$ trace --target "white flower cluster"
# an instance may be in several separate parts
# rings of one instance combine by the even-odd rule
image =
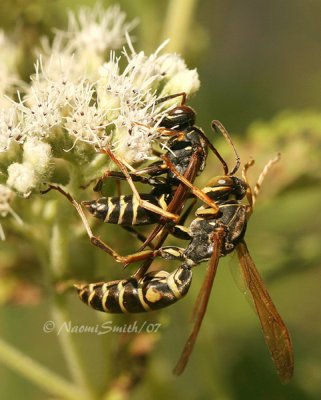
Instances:
[[[181,57],[175,54],[161,54],[166,43],[162,45],[151,55],[135,51],[128,33],[137,22],[126,22],[125,14],[116,5],[105,10],[99,2],[95,9],[81,8],[77,16],[70,12],[67,32],[57,31],[51,45],[47,39],[42,39],[42,46],[38,51],[38,58],[35,64],[35,73],[31,78],[29,86],[25,85],[17,102],[10,98],[7,88],[18,81],[4,73],[7,82],[0,87],[0,97],[6,95],[4,108],[0,105],[0,181],[22,196],[28,196],[31,192],[42,190],[43,184],[49,182],[55,159],[62,158],[72,161],[72,156],[81,154],[82,161],[87,148],[87,165],[94,162],[101,149],[109,146],[118,158],[128,166],[152,158],[152,142],[160,136],[157,126],[164,114],[173,106],[181,102],[181,96],[171,101],[158,101],[165,96],[181,92],[190,95],[198,89],[200,84],[196,70],[189,70]],[[127,43],[127,48],[116,56],[116,49]],[[2,63],[7,58],[3,56],[1,46],[0,53]],[[4,36],[0,34],[0,43],[5,41]],[[105,61],[109,51],[109,62]],[[84,169],[88,170],[84,162]]]
[[[86,7],[81,7],[77,15],[71,12],[68,15],[68,27],[66,31],[62,31],[56,30],[52,44],[50,44],[47,37],[42,39],[42,46],[38,51],[42,58],[48,79],[55,82],[67,81],[77,83],[82,79],[89,79],[93,82],[97,76],[98,69],[105,59],[107,51],[120,48],[126,41],[125,34],[133,29],[137,21],[126,22],[126,14],[120,10],[118,5],[112,6],[105,10],[99,1],[94,8]]]
[[[151,157],[152,141],[157,135],[157,121],[160,122],[161,116],[174,106],[172,102],[158,103],[160,99],[170,94],[184,92],[191,94],[197,90],[200,84],[196,70],[189,70],[182,59],[177,54],[167,54],[159,55],[166,42],[161,46],[151,56],[146,56],[144,52],[136,53],[128,37],[129,55],[126,50],[122,51],[127,64],[123,72],[120,72],[119,63],[120,59],[113,54],[109,62],[104,64],[100,69],[100,78],[97,82],[97,95],[101,105],[106,111],[108,119],[112,122],[115,128],[113,132],[113,148],[118,157],[130,164],[134,164],[145,160]],[[179,103],[182,98],[176,98],[174,103]]]

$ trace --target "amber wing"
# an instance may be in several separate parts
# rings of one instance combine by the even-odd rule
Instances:
[[[217,228],[213,234],[213,252],[207,268],[207,271],[193,311],[193,317],[194,323],[192,331],[187,340],[179,360],[174,369],[174,374],[179,375],[184,371],[195,344],[203,319],[205,315],[213,284],[219,261],[221,249],[225,232],[223,228]]]
[[[264,337],[270,352],[277,371],[282,382],[285,383],[289,381],[293,375],[294,359],[292,345],[289,333],[270,296],[266,289],[262,280],[251,257],[244,241],[238,244],[237,249],[241,270],[245,285],[254,303],[256,311],[259,317]]]

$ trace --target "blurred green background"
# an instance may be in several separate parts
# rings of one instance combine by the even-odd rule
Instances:
[[[72,294],[67,297],[73,324],[95,325],[111,319],[116,326],[135,321],[161,322],[158,340],[151,354],[143,378],[131,392],[130,399],[161,399],[183,397],[187,399],[321,399],[321,393],[321,303],[320,299],[321,183],[320,163],[321,149],[321,2],[315,0],[271,2],[260,1],[206,0],[195,2],[193,14],[183,40],[175,44],[175,38],[180,35],[179,15],[173,15],[169,24],[165,16],[170,2],[124,0],[119,2],[130,18],[139,16],[140,23],[135,32],[137,50],[154,51],[168,32],[173,37],[171,50],[182,52],[190,68],[198,68],[202,88],[190,101],[198,114],[198,123],[211,138],[209,127],[212,119],[219,119],[233,135],[244,162],[253,157],[258,163],[251,173],[254,180],[265,163],[279,151],[283,154],[280,163],[267,179],[248,228],[246,239],[252,255],[273,299],[291,332],[295,354],[295,373],[292,381],[286,386],[279,383],[263,339],[256,316],[236,285],[229,270],[236,269],[237,261],[235,254],[221,260],[207,314],[195,349],[185,373],[177,379],[171,372],[190,329],[189,317],[205,271],[205,264],[195,269],[193,285],[187,297],[176,305],[159,313],[130,317],[98,316],[79,302]],[[1,243],[0,264],[3,286],[15,285],[17,277],[22,281],[15,298],[8,301],[4,300],[0,312],[0,333],[3,338],[35,359],[68,379],[69,375],[57,335],[43,332],[43,323],[52,319],[47,292],[38,264],[39,254],[27,243],[20,243],[18,237],[9,235],[7,243]],[[41,34],[50,34],[52,27],[65,27],[67,9],[94,2],[70,1],[5,1],[1,1],[0,26],[20,36],[27,50]],[[73,334],[83,358],[89,379],[103,391],[126,362],[122,358],[122,340],[119,334],[98,335],[88,334]],[[74,243],[70,232],[71,277],[79,279],[115,279],[128,275],[128,271],[120,272],[112,261],[91,246],[85,238]],[[0,399],[35,399],[53,398],[21,376],[0,364]],[[129,253],[128,236],[116,227],[97,227],[97,231],[123,254]],[[206,171],[197,182],[200,187],[210,176],[222,173],[214,160],[209,160]],[[230,150],[218,139],[219,147],[228,158]],[[160,268],[173,269],[170,262],[157,261]],[[189,2],[180,1],[182,10]],[[13,262],[11,258],[12,253],[17,254]],[[29,55],[29,69],[33,61]]]

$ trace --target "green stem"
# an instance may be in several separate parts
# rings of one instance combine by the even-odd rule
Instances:
[[[35,248],[38,252],[38,257],[43,267],[43,271],[47,290],[51,296],[51,307],[52,317],[58,330],[65,323],[71,321],[71,317],[67,309],[66,298],[65,294],[60,294],[56,292],[54,287],[55,283],[65,280],[68,272],[68,246],[69,242],[68,237],[69,232],[67,229],[64,219],[65,199],[61,197],[57,200],[50,203],[50,211],[53,223],[52,226],[48,220],[44,221],[43,229],[39,229],[35,235],[34,230],[30,230],[30,237],[33,239]],[[58,336],[59,341],[70,373],[75,383],[81,390],[83,398],[92,400],[96,397],[90,384],[88,375],[85,370],[84,364],[74,339],[75,337],[66,330],[61,329]]]
[[[48,369],[32,359],[1,339],[0,340],[0,359],[3,363],[50,393],[51,393],[64,399],[77,400],[88,400],[90,397],[85,396],[81,390],[74,385],[68,382]]]
[[[59,332],[58,338],[69,370],[76,384],[83,389],[82,391],[88,399],[92,399],[96,397],[90,384],[89,379],[85,370],[83,360],[80,355],[72,334],[65,329],[61,329]],[[69,313],[66,308],[66,303],[63,295],[56,295],[52,309],[52,315],[55,325],[58,329],[71,320]]]
[[[171,0],[168,5],[167,14],[164,25],[163,35],[164,39],[170,38],[170,41],[165,50],[169,52],[173,51],[178,53],[183,54],[186,46],[186,44],[190,37],[191,33],[192,26],[193,16],[196,6],[197,0]]]
[[[93,390],[89,382],[89,378],[86,372],[83,361],[80,355],[72,334],[66,330],[62,329],[59,333],[58,338],[66,361],[70,372],[74,380],[82,390],[86,397],[91,399],[94,398]],[[53,227],[50,246],[50,264],[51,274],[53,275],[54,281],[64,279],[68,264],[67,260],[68,250],[67,252],[68,241],[66,235],[66,229],[63,225],[63,221],[59,217],[59,209],[57,215],[57,220]],[[56,326],[58,328],[71,321],[71,317],[67,309],[65,294],[59,294],[53,293],[52,316]]]

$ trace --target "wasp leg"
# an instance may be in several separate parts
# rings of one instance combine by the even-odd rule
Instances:
[[[177,238],[184,240],[191,240],[191,237],[189,229],[183,225],[176,225],[168,229],[171,235]]]
[[[131,226],[119,225],[120,226],[125,230],[129,232],[136,238],[140,241],[144,243],[146,241],[146,237]],[[108,174],[108,176],[114,177],[118,179],[122,179],[126,179],[123,173],[114,171],[107,171],[104,176]],[[117,187],[117,191],[119,198],[121,195],[121,189],[120,185],[118,186]],[[148,245],[153,251],[154,247],[151,242],[150,243]],[[120,183],[120,182],[121,181],[117,180],[115,184]],[[140,180],[140,178],[145,179],[144,177],[138,177]],[[96,187],[97,186],[95,186],[94,191]],[[134,178],[136,178],[135,175]]]
[[[174,194],[173,198],[167,208],[167,210],[177,212],[179,213],[186,198],[189,197],[193,197],[193,195],[189,192],[184,184],[180,184]],[[169,231],[170,222],[160,220],[160,223],[155,227],[139,250],[143,250],[163,229],[163,233],[159,241],[155,248],[158,248],[163,244]],[[187,168],[185,172],[184,177],[189,180],[193,181],[196,175],[199,168],[199,156],[197,150],[193,155]],[[197,200],[195,197],[190,205],[179,220],[180,224],[184,224],[184,223],[196,202]],[[146,266],[141,270],[146,269]]]
[[[182,182],[177,188],[174,194],[173,198],[167,208],[167,210],[179,213],[183,207],[185,200],[190,194],[188,189]],[[199,153],[202,153],[202,149],[198,148],[192,155],[188,166],[185,171],[184,176],[187,180],[194,181],[200,166],[200,158]],[[154,229],[148,237],[146,242],[144,243],[143,248],[145,247],[147,243],[155,238],[158,234],[160,235],[155,245],[155,249],[160,248],[166,239],[169,233],[168,229],[164,229],[165,221],[160,220],[160,222]],[[138,278],[143,276],[147,271],[151,265],[152,259],[147,259],[139,268],[136,272],[134,276]]]
[[[143,184],[147,184],[153,186],[155,186],[166,183],[166,179],[161,177],[156,176],[167,172],[167,166],[163,163],[158,163],[146,168],[129,173],[130,176],[133,182],[138,182]],[[122,180],[128,180],[124,173],[116,171],[111,171],[107,170],[99,179],[93,189],[96,193],[101,191],[103,182],[110,177],[116,179],[117,181]],[[152,175],[150,177],[146,177],[142,176],[144,174]]]
[[[181,96],[182,98],[181,105],[184,105],[186,102],[187,96],[186,92],[182,92],[178,93],[166,96],[157,100],[155,103],[155,105],[162,103],[174,98],[179,97]]]
[[[156,175],[160,175],[168,172],[168,169],[166,165],[161,161],[157,161],[144,168],[135,171],[131,173],[134,176],[149,175],[153,177]],[[161,156],[160,152],[159,154],[158,152],[159,157]],[[150,178],[145,178],[149,181]],[[146,182],[149,183],[151,182]]]
[[[180,219],[180,225],[176,225],[170,222],[163,227],[173,236],[180,239],[185,240],[191,240],[191,236],[188,228],[183,225],[186,220],[196,201],[196,199],[193,199],[193,201],[186,211],[184,213]],[[141,251],[147,246],[150,246],[151,241],[150,240],[149,242],[147,238],[145,238],[144,245],[138,250]],[[152,247],[155,248],[155,246]]]
[[[171,162],[167,156],[163,156],[163,158],[167,165],[170,170],[176,175],[179,180],[191,190],[194,195],[200,199],[210,207],[213,209],[213,215],[219,214],[220,211],[218,205],[205,193],[200,189],[194,185],[185,177],[179,173],[175,167]]]
[[[188,207],[184,212],[181,217],[179,223],[180,221],[180,225],[183,225],[186,221],[195,204],[196,204],[197,199],[198,198],[194,197],[191,202],[191,203]],[[191,194],[190,196],[192,196]]]
[[[157,250],[157,255],[164,259],[171,260],[178,260],[183,261],[185,260],[184,256],[184,252],[185,250],[186,249],[175,246],[164,246]]]
[[[174,137],[183,138],[184,133],[180,131],[176,130],[169,129],[164,127],[156,127],[158,128],[152,127],[157,130],[160,135],[163,136]],[[148,129],[151,129],[151,127],[147,125],[142,123],[137,122],[133,124],[136,125],[144,127]]]
[[[252,166],[253,166],[255,161],[253,160],[249,160],[244,166],[242,170],[242,177],[245,182],[247,185],[246,196],[248,203],[247,213],[248,217],[252,214],[254,202],[253,201],[254,197],[253,196],[253,192],[248,180],[247,175],[247,170]]]
[[[178,222],[179,218],[179,215],[173,213],[165,210],[157,206],[152,204],[145,200],[142,200],[139,194],[129,173],[124,165],[117,158],[112,152],[110,149],[104,149],[104,152],[110,156],[110,157],[121,170],[125,176],[127,181],[131,188],[133,192],[133,193],[137,200],[140,206],[148,210],[160,215],[164,218]]]
[[[139,252],[124,256],[119,255],[118,253],[98,237],[93,234],[85,215],[82,209],[80,204],[68,193],[58,186],[53,185],[49,185],[50,189],[53,189],[58,191],[63,195],[70,201],[77,211],[82,221],[85,228],[90,241],[94,246],[98,247],[113,257],[116,261],[120,263],[127,264],[133,263],[137,261],[142,261],[155,256],[153,250],[147,250]]]
[[[127,178],[125,174],[121,172],[115,171],[111,171],[107,170],[98,180],[95,185],[93,189],[93,191],[97,192],[101,192],[103,182],[110,177],[119,180],[127,180]],[[140,170],[138,170],[134,172],[130,172],[129,174],[133,182],[137,182],[145,184],[151,184],[150,179],[139,175],[138,172],[140,172]]]
[[[123,226],[121,225],[122,228],[127,231],[131,233],[134,237],[138,239],[139,241],[144,243],[146,241],[146,237],[135,229],[133,227],[129,226]],[[152,243],[148,243],[148,247],[150,247],[153,251],[154,249],[154,247]]]
[[[141,251],[150,244],[153,239],[158,236],[158,235],[162,230],[166,230],[166,234],[170,233],[174,236],[183,239],[185,239],[186,235],[186,229],[183,225],[185,222],[190,213],[194,206],[197,200],[195,197],[194,197],[191,203],[180,218],[179,221],[180,225],[175,225],[174,226],[172,222],[165,223],[163,225],[161,221],[149,235],[146,239],[143,244],[139,249],[139,251]]]
[[[224,175],[228,175],[228,167],[226,162],[215,147],[213,145],[204,133],[199,129],[198,132],[199,134],[203,139],[206,143],[208,147],[216,156],[221,163],[223,167],[224,173]]]

